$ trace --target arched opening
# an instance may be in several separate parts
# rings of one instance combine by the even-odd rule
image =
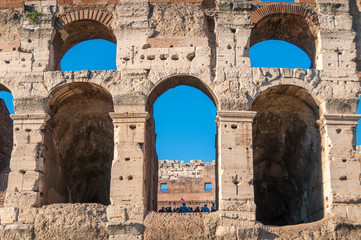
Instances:
[[[44,140],[45,144],[44,155],[44,175],[41,186],[42,204],[61,203],[94,203],[109,204],[110,188],[110,177],[114,148],[114,133],[113,124],[108,112],[113,112],[113,103],[111,95],[103,88],[95,84],[79,82],[66,84],[54,90],[49,97],[47,112],[50,117],[47,121],[44,130]]]
[[[307,54],[301,49],[294,45],[284,41],[278,40],[265,40],[267,41],[260,42],[256,44],[251,47],[250,52],[251,67],[256,67],[279,68],[300,68],[307,69],[311,67],[311,62]]]
[[[192,76],[176,76],[163,81],[155,87],[148,97],[147,102],[147,110],[151,116],[147,123],[146,158],[148,162],[144,165],[150,167],[146,169],[148,181],[146,188],[148,195],[148,210],[158,210],[163,207],[169,207],[173,210],[180,206],[184,203],[195,210],[198,205],[199,209],[206,204],[210,207],[212,203],[217,203],[217,194],[216,151],[215,147],[216,131],[215,121],[216,117],[216,101],[214,96],[204,83]]]
[[[272,87],[261,93],[253,102],[252,109],[257,112],[253,125],[254,180],[254,189],[256,208],[256,219],[264,224],[275,225],[289,225],[315,221],[323,218],[323,188],[321,154],[321,138],[318,124],[316,122],[319,118],[319,107],[313,98],[306,90],[296,86],[286,85]]]
[[[116,44],[116,38],[112,31],[110,27],[100,22],[94,20],[86,19],[71,22],[57,29],[52,40],[51,49],[51,61],[49,65],[50,70],[60,70],[60,62],[63,57],[71,48],[80,43],[89,40],[97,39],[101,39],[106,40],[112,43]]]
[[[90,40],[82,42],[76,45],[69,50],[64,56],[61,61],[61,71],[69,71],[92,70],[116,70],[116,44],[113,43],[106,40],[97,39],[95,40]]]
[[[8,177],[10,170],[10,163],[11,155],[13,147],[13,122],[11,118],[10,119],[10,114],[14,114],[14,109],[12,101],[13,98],[10,90],[1,84],[0,85],[0,144],[0,192],[5,192],[7,187]],[[0,204],[3,196],[0,193]]]
[[[283,13],[274,13],[266,16],[259,20],[254,26],[251,33],[250,47],[258,43],[268,40],[282,40],[297,46],[305,52],[308,56],[311,61],[311,68],[315,68],[315,63],[317,42],[317,38],[316,29],[313,23],[309,20],[299,15]]]

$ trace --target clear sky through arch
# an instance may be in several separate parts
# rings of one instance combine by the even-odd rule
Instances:
[[[10,114],[14,114],[15,113],[14,110],[13,99],[13,95],[9,92],[4,91],[0,91],[0,98],[3,99],[7,107]]]
[[[215,148],[216,126],[215,122],[217,110],[210,98],[201,91],[195,88],[187,86],[179,86],[167,91],[158,98],[154,105],[154,111],[155,127],[157,136],[156,147],[159,160],[183,160],[188,163],[189,160],[200,159],[207,162],[215,160]]]
[[[95,39],[81,42],[70,49],[63,57],[60,64],[62,71],[68,71],[91,70],[116,70],[116,44],[106,40],[100,39]]]
[[[307,54],[303,50],[296,46],[287,42],[279,40],[268,40],[257,43],[250,48],[250,54],[251,66],[254,67],[282,68],[302,68],[306,69],[310,68],[311,62]]]

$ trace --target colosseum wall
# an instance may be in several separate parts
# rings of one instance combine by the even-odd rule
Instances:
[[[360,93],[361,25],[359,0],[297,0],[293,3],[275,3],[256,0],[35,0],[0,0],[0,90],[11,92],[14,97],[15,114],[11,115],[13,127],[7,119],[8,113],[0,106],[1,140],[13,131],[13,144],[3,143],[0,147],[6,154],[0,160],[9,173],[3,205],[0,209],[0,239],[85,239],[236,239],[359,239],[361,234],[361,174],[360,154],[356,149],[356,128],[360,115],[356,114]],[[208,214],[192,214],[168,215],[157,213],[158,161],[155,146],[156,141],[153,104],[162,93],[179,85],[192,86],[204,92],[217,107],[216,176],[216,201],[219,211]],[[117,43],[116,71],[92,71],[62,72],[59,64],[62,57],[72,46],[83,41],[98,38]],[[249,50],[256,43],[269,39],[285,40],[301,48],[310,57],[311,69],[251,68]]]

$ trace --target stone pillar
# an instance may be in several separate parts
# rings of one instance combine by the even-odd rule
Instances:
[[[142,221],[146,204],[145,187],[146,182],[145,181],[146,178],[144,170],[144,153],[145,131],[145,124],[150,115],[146,112],[140,113],[110,113],[111,118],[113,119],[114,127],[114,158],[111,171],[110,201],[112,206],[119,206],[127,208],[127,213],[125,215],[134,221]],[[122,221],[127,221],[127,219],[123,219]]]
[[[361,211],[351,209],[357,207],[357,203],[361,197],[361,193],[360,176],[361,172],[360,163],[360,153],[355,151],[356,145],[356,131],[357,121],[360,119],[361,115],[355,114],[324,114],[320,119],[321,133],[323,136],[323,144],[324,148],[323,153],[323,174],[324,190],[325,210],[326,214],[330,214],[339,216],[352,218],[352,215]]]
[[[255,219],[255,208],[253,182],[253,162],[252,139],[252,123],[256,113],[252,111],[219,111],[217,116],[218,134],[218,177],[219,199],[219,208],[223,211],[240,211],[244,213],[249,213],[249,215],[241,215],[250,220]]]
[[[355,33],[352,26],[352,16],[350,16],[349,1],[345,0],[334,1],[330,0],[317,0],[319,26],[318,43],[319,41],[317,61],[317,69],[321,69],[332,72],[335,77],[341,74],[346,74],[342,71],[350,72],[349,74],[353,73],[356,66],[354,59],[356,58],[355,43],[354,41],[355,37]]]
[[[40,202],[39,182],[42,172],[43,158],[42,154],[43,142],[43,136],[41,132],[41,127],[44,123],[47,116],[45,113],[36,113],[32,114],[15,114],[10,116],[14,122],[14,147],[10,164],[11,171],[9,175],[8,187],[7,190],[5,204],[8,207],[23,207],[38,206]]]

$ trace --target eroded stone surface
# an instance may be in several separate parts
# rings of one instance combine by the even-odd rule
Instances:
[[[0,6],[0,90],[12,91],[15,106],[14,125],[14,148],[11,154],[9,181],[5,201],[6,208],[19,208],[19,214],[11,224],[0,226],[2,237],[51,238],[67,235],[76,238],[102,239],[111,233],[110,239],[125,238],[142,239],[142,233],[134,230],[133,226],[145,226],[144,237],[161,239],[170,236],[177,227],[166,226],[167,231],[159,232],[166,222],[186,228],[183,238],[232,239],[236,238],[329,239],[340,237],[358,238],[361,188],[360,181],[360,153],[356,151],[355,130],[359,116],[355,114],[360,93],[360,81],[358,71],[360,67],[360,22],[359,3],[354,1],[326,1],[300,0],[293,4],[262,2],[258,0],[246,1],[213,1],[186,0],[118,1],[9,1],[1,0]],[[158,174],[153,104],[162,93],[179,85],[188,85],[201,89],[217,106],[217,197],[219,212],[208,215],[158,215],[148,212],[156,209]],[[52,71],[59,69],[60,58],[73,44],[92,38],[103,38],[117,43],[117,71],[88,71],[70,72]],[[296,44],[306,51],[312,62],[312,69],[251,68],[249,50],[253,43],[272,38],[285,40]],[[272,215],[272,219],[263,219],[264,223],[280,225],[316,221],[321,211],[325,219],[318,222],[280,227],[272,227],[254,223],[260,208],[264,215]],[[49,203],[95,201],[111,205],[106,219],[104,206],[94,208],[75,204],[40,207]],[[269,97],[267,92],[284,86],[303,90],[287,92],[277,91]],[[25,15],[33,10],[44,14],[32,21]],[[267,202],[262,199],[265,195],[273,197]],[[289,206],[295,210],[282,211]],[[11,152],[10,143],[6,151]]]

